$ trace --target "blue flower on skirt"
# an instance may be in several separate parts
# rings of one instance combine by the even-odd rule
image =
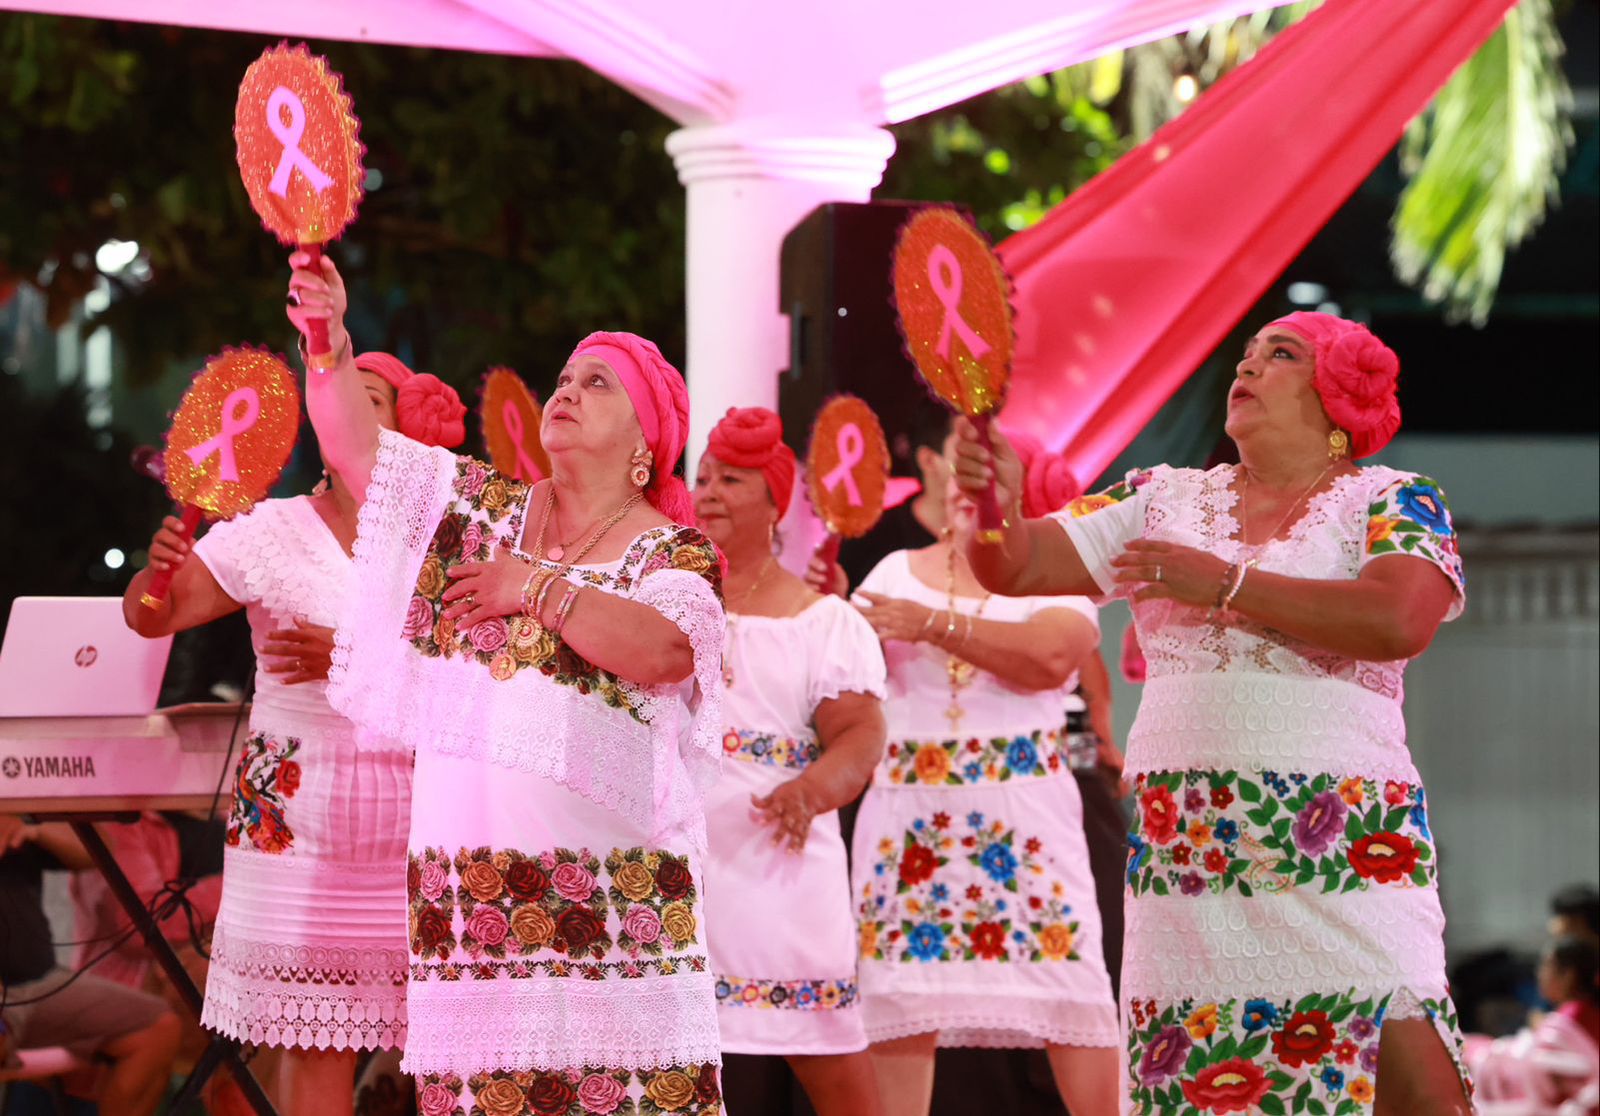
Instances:
[[[1335,1092],[1343,1087],[1345,1078],[1344,1073],[1333,1066],[1328,1066],[1323,1069],[1320,1075],[1321,1080],[1328,1090]]]
[[[718,980],[716,984],[715,993],[716,999],[719,1001],[726,999],[731,993],[731,988],[727,981],[723,980]]]
[[[1246,1002],[1243,1014],[1243,1026],[1247,1032],[1254,1032],[1271,1026],[1278,1020],[1279,1012],[1275,1005],[1269,1001],[1261,999],[1254,999]]]
[[[932,899],[937,902],[943,902],[948,899],[949,893],[947,885],[940,883],[933,886],[930,893]]]
[[[963,770],[963,774],[968,781],[978,781],[983,776],[983,768],[979,763],[974,762],[966,764]]]
[[[914,820],[913,825],[913,829],[919,831],[925,829],[926,825],[925,819],[919,818]]]
[[[1149,845],[1137,835],[1130,833],[1127,838],[1129,852],[1126,872],[1128,884],[1132,886],[1139,872],[1149,860],[1151,855]]]
[[[969,827],[978,828],[984,824],[984,816],[981,812],[973,811],[968,814],[966,820]]]
[[[980,865],[987,875],[998,883],[1005,884],[1014,879],[1018,861],[1009,847],[997,842],[984,849],[980,856]]]
[[[1033,742],[1029,737],[1019,736],[1013,740],[1007,751],[1007,764],[1014,770],[1025,773],[1030,772],[1038,765],[1037,752]]]
[[[1432,835],[1428,824],[1425,800],[1425,789],[1418,785],[1414,790],[1415,802],[1409,813],[1409,819],[1424,839],[1432,840]]]
[[[1448,511],[1441,493],[1435,485],[1424,483],[1417,483],[1402,487],[1397,494],[1397,500],[1403,515],[1437,534],[1448,537],[1454,534]]]
[[[1224,819],[1217,821],[1214,827],[1214,837],[1220,842],[1226,844],[1232,843],[1238,840],[1240,833],[1237,823],[1231,819]]]
[[[922,923],[913,928],[907,938],[908,952],[917,959],[923,961],[937,960],[944,949],[945,932],[939,925],[931,923]]]

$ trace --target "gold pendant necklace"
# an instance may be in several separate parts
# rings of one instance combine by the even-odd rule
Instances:
[[[732,662],[737,626],[737,607],[731,606],[726,610],[727,628],[727,638],[724,649],[722,665],[722,677],[726,687],[733,687],[735,679]],[[742,606],[747,603],[764,581],[775,563],[775,556],[769,556],[758,575],[749,588],[742,593],[735,605]]]
[[[946,669],[950,692],[950,703],[944,714],[950,723],[952,735],[957,733],[966,713],[960,703],[960,693],[971,684],[976,677],[977,669],[974,665],[960,658],[952,652],[947,656]],[[955,584],[956,550],[953,539],[947,539],[947,603],[951,629],[955,627]],[[972,623],[980,619],[991,594],[985,593],[979,600],[976,610],[969,622],[968,632],[970,637]]]

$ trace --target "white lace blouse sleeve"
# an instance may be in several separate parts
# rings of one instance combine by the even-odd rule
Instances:
[[[1100,493],[1079,497],[1048,517],[1059,525],[1073,544],[1091,577],[1106,596],[1113,596],[1118,588],[1111,560],[1122,552],[1129,542],[1143,534],[1146,520],[1147,488],[1148,472],[1129,473],[1127,480]]]
[[[193,555],[202,562],[228,597],[240,604],[248,603],[246,585],[248,569],[255,547],[253,536],[268,512],[264,505],[259,504],[250,513],[214,523],[194,545]]]
[[[882,700],[886,699],[886,666],[876,633],[855,608],[841,598],[830,596],[812,607],[818,613],[808,637],[809,676],[811,681],[809,699],[812,707],[846,693],[860,693]]]
[[[726,621],[720,594],[721,570],[714,548],[698,531],[686,528],[678,533],[671,548],[664,551],[662,564],[648,563],[631,599],[654,609],[680,629],[692,647],[694,694],[690,702],[690,722],[687,733],[680,733],[680,755],[696,796],[702,796],[720,775],[722,720],[722,660]],[[658,780],[658,798],[672,780]]]
[[[453,499],[457,458],[446,449],[426,446],[391,431],[382,431],[366,497],[359,513],[352,586],[339,618],[327,692],[332,705],[366,731],[362,738],[398,740],[408,674],[403,663],[411,648],[402,635],[422,562],[442,515]]]

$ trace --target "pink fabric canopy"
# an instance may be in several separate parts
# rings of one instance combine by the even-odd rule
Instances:
[[[1363,180],[1452,73],[1497,27],[1513,0],[1331,0],[1199,98],[1190,110],[1062,203],[1040,223],[1003,241],[998,250],[1014,280],[1018,344],[1005,420],[1063,451],[1081,484],[1098,477]]]

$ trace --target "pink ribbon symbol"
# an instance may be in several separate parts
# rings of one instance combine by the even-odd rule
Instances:
[[[516,461],[513,474],[514,479],[530,483],[539,481],[543,475],[536,464],[526,452],[523,441],[524,427],[520,411],[512,400],[507,399],[502,406],[502,423],[514,446],[516,455]]]
[[[322,171],[298,146],[306,128],[306,114],[304,104],[295,93],[286,87],[278,85],[270,95],[267,104],[267,124],[272,133],[285,147],[269,184],[269,192],[286,199],[289,180],[293,169],[298,167],[319,193],[333,184],[333,179]],[[288,108],[289,120],[286,125],[281,117],[283,108]]]
[[[254,388],[246,386],[235,389],[225,400],[221,409],[221,431],[215,436],[185,452],[197,467],[214,452],[220,457],[219,474],[221,480],[237,482],[239,477],[234,451],[234,438],[252,428],[259,416],[260,406],[259,396]]]
[[[963,274],[960,263],[953,251],[943,244],[939,244],[928,254],[927,273],[935,295],[944,307],[945,313],[936,350],[941,359],[950,359],[951,332],[955,331],[975,359],[983,356],[992,349],[962,318],[959,308],[963,287]]]
[[[864,459],[865,441],[862,432],[857,424],[852,422],[842,426],[838,432],[836,444],[840,457],[839,463],[821,479],[827,491],[831,492],[841,484],[845,485],[848,504],[852,507],[862,507],[863,501],[853,474],[853,468]]]

